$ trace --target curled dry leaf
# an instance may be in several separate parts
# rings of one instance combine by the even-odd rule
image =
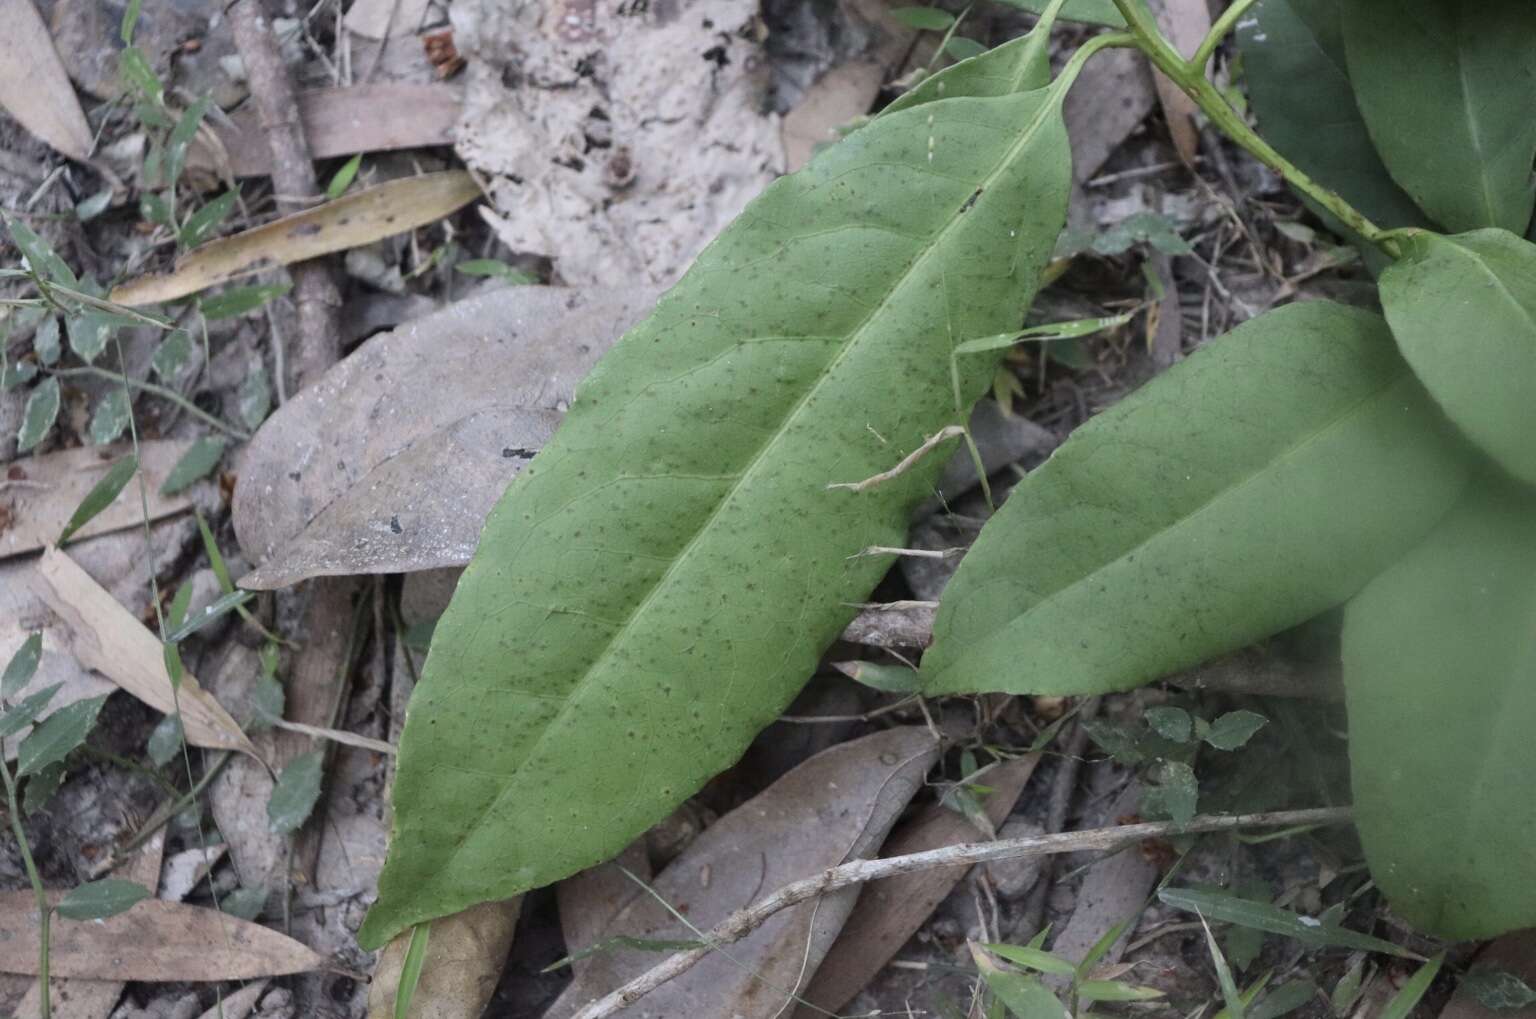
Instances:
[[[439,220],[480,196],[479,188],[468,173],[456,170],[433,173],[387,182],[237,234],[210,242],[186,254],[170,274],[142,277],[114,288],[110,300],[132,307],[172,300],[279,266],[359,246]]]
[[[0,489],[0,558],[39,550],[56,541],[79,504],[115,463],[132,452],[127,445],[107,447],[84,447],[53,452],[17,462],[11,470],[24,472],[23,484],[12,484]],[[170,498],[160,494],[161,483],[192,443],[185,441],[145,440],[140,443],[140,469],[143,473],[150,521],[186,510],[191,503],[184,493]],[[75,533],[74,540],[140,525],[144,522],[137,481],[131,481],[111,504]]]
[[[923,871],[870,883],[863,891],[851,915],[802,996],[806,1000],[793,1015],[799,1019],[839,1012],[901,948],[970,869],[962,866]],[[981,840],[985,836],[958,812],[941,804],[933,804],[896,829],[881,849],[881,857],[897,856]],[[1040,754],[1029,754],[990,770],[982,781],[993,790],[985,800],[986,813],[993,826],[999,828],[1012,810],[1040,759]]]
[[[162,643],[64,552],[50,548],[39,560],[33,586],[39,596],[71,627],[73,655],[83,664],[98,671],[144,703],[168,715],[180,711],[186,739],[191,745],[238,751],[255,756],[255,749],[234,720],[190,673],[184,675],[179,688],[174,690],[165,667]]]
[[[77,160],[88,159],[92,145],[92,133],[47,28],[31,0],[0,0],[0,23],[5,25],[5,43],[0,49],[0,105],[27,130],[57,150]]]
[[[53,924],[49,971],[56,977],[119,981],[193,982],[253,979],[329,968],[331,962],[294,939],[260,925],[238,919],[214,909],[149,899],[114,917],[88,921],[58,920]],[[39,969],[35,898],[31,891],[0,893],[0,972],[35,975]],[[49,895],[55,904],[64,894],[58,891]]]
[[[409,1012],[413,1019],[478,1019],[493,994],[509,953],[522,901],[519,897],[504,901],[484,903],[463,912],[432,921],[426,953]],[[375,967],[369,995],[368,1019],[394,1019],[396,1012],[396,994],[412,932],[407,929],[382,950]]]
[[[938,749],[928,730],[902,727],[836,746],[810,759],[708,829],[651,884],[655,894],[638,896],[603,933],[604,939],[622,936],[675,941],[692,939],[731,913],[784,884],[847,860],[872,856],[921,782]],[[750,1019],[765,1019],[781,1011],[828,949],[854,904],[858,890],[850,888],[781,912],[724,954],[716,953],[619,1016],[741,1015]],[[560,1019],[650,968],[658,959],[653,953],[620,949],[598,954],[546,1014],[546,1019]],[[676,920],[663,901],[687,916],[690,927]]]
[[[657,289],[512,287],[460,302],[372,339],[270,417],[246,449],[233,502],[233,522],[243,551],[261,566],[240,583],[256,590],[282,587],[312,576],[419,570],[468,562],[486,516],[505,488],[552,432],[579,381],[614,341],[655,303]]]
[[[452,144],[452,128],[458,118],[462,99],[459,89],[447,84],[383,83],[306,91],[297,96],[298,112],[314,159],[356,154]],[[235,176],[263,176],[271,173],[271,154],[265,131],[261,130],[255,109],[248,104],[230,115],[229,124],[216,124],[212,127],[228,158],[230,169]],[[188,153],[188,169],[216,170],[220,163],[213,147],[199,140]],[[389,110],[388,116],[377,115],[379,110]],[[348,18],[358,9],[355,4]]]

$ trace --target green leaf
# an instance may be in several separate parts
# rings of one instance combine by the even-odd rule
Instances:
[[[222,457],[227,444],[223,438],[205,436],[196,440],[171,469],[161,487],[160,493],[168,497],[184,490],[214,470]]]
[[[417,989],[426,957],[431,931],[431,923],[422,923],[413,927],[398,979],[393,1019],[409,1019],[412,1000]]]
[[[177,715],[166,715],[151,732],[146,749],[151,761],[158,766],[163,767],[177,757],[181,749],[184,736],[183,724]]]
[[[81,528],[102,511],[112,504],[138,469],[138,458],[130,454],[118,460],[92,488],[78,506],[58,538],[57,544],[62,545]]]
[[[887,117],[907,109],[948,97],[1000,97],[1047,86],[1050,81],[1049,44],[1054,15],[1043,16],[1033,31],[970,60],[964,61],[926,79],[891,103],[881,115]]]
[[[129,47],[119,53],[119,72],[126,82],[157,107],[163,103],[164,87],[144,53],[136,47]]]
[[[235,206],[238,195],[236,191],[231,190],[209,201],[187,218],[178,235],[179,243],[186,248],[194,247],[206,240],[228,216]]]
[[[1245,745],[1269,720],[1253,711],[1240,710],[1222,714],[1212,722],[1208,731],[1200,737],[1208,744],[1217,749],[1227,751],[1235,750]]]
[[[1503,969],[1488,966],[1475,968],[1468,972],[1461,982],[1460,989],[1474,997],[1484,1007],[1495,1010],[1511,1010],[1524,1008],[1536,1003],[1536,991],[1515,974]]]
[[[297,757],[285,767],[271,794],[268,805],[269,828],[275,833],[287,834],[297,830],[309,816],[320,795],[323,773],[323,751],[315,750]]]
[[[1341,947],[1413,958],[1412,953],[1387,941],[1339,927],[1326,925],[1315,919],[1269,904],[1214,891],[1176,888],[1165,888],[1158,891],[1158,898],[1167,905],[1199,914],[1211,920],[1233,923],[1288,937],[1310,947]]]
[[[37,373],[37,365],[31,361],[22,361],[5,364],[3,377],[0,377],[0,391],[8,391],[31,380]]]
[[[1184,743],[1190,740],[1193,730],[1193,722],[1188,712],[1182,708],[1169,706],[1148,707],[1145,712],[1146,720],[1153,731],[1164,738],[1177,743]]]
[[[1142,244],[1148,245],[1163,253],[1171,255],[1190,255],[1195,251],[1179,234],[1173,223],[1167,217],[1154,213],[1144,212],[1133,215],[1098,235],[1092,243],[1092,251],[1106,256],[1123,254],[1134,246]]]
[[[1393,347],[1380,317],[1327,302],[1311,301],[1274,310],[1219,338],[1082,427],[1040,468],[1028,474],[985,528],[943,594],[935,625],[935,640],[921,663],[925,692],[1099,693],[1130,688],[1284,630],[1346,600],[1432,527],[1464,486],[1466,455]]]
[[[1317,986],[1307,979],[1295,979],[1282,985],[1265,995],[1254,1004],[1246,1009],[1246,1019],[1276,1019],[1293,1011],[1313,1000],[1318,994]]]
[[[928,493],[945,456],[927,456],[905,474],[857,492],[844,487],[888,470],[940,429],[965,418],[951,393],[950,354],[954,343],[1011,329],[1029,302],[1064,213],[1070,170],[1058,85],[989,99],[959,95],[882,115],[767,188],[701,255],[691,270],[585,379],[559,432],[501,498],[438,626],[403,736],[394,793],[395,827],[376,902],[359,937],[374,948],[408,925],[551,882],[609,857],[738,757],[754,735],[784,708],[890,564],[859,550],[903,542],[909,513]],[[990,382],[995,361],[976,357],[964,372],[963,398],[972,402]],[[900,379],[900,400],[875,379]]]
[[[1536,153],[1536,119],[1528,114],[1536,105],[1536,5],[1526,0],[1486,0],[1470,4],[1430,0],[1356,0],[1340,5],[1349,77],[1373,143],[1393,177],[1431,218],[1453,232],[1495,226],[1522,233],[1530,223],[1536,198],[1531,172]]]
[[[329,200],[335,200],[341,197],[351,185],[360,169],[363,153],[359,152],[346,162],[333,176],[326,188],[326,195]]]
[[[214,601],[182,622],[166,635],[166,641],[173,643],[178,643],[219,618],[238,608],[255,597],[256,591],[237,590],[222,595]]]
[[[962,36],[952,36],[945,44],[945,52],[955,60],[966,60],[982,55],[987,51],[987,47],[974,39]]]
[[[1078,996],[1081,1001],[1101,1001],[1116,1002],[1145,1001],[1165,996],[1164,992],[1153,988],[1129,984],[1118,980],[1087,980],[1078,984]]]
[[[242,920],[253,921],[260,916],[266,905],[269,895],[267,888],[240,886],[219,901],[219,908],[225,913]]]
[[[168,227],[174,225],[170,207],[162,196],[151,192],[147,192],[140,196],[139,208],[141,217],[151,223]]]
[[[23,811],[29,817],[40,811],[60,788],[66,776],[65,762],[60,761],[42,768],[27,782],[23,799]]]
[[[1106,930],[1084,955],[1076,968],[1076,974],[1079,980],[1090,972],[1100,959],[1104,957],[1126,932],[1127,928],[1140,917],[1139,909],[1135,915],[1117,922]]]
[[[62,917],[73,920],[100,920],[123,913],[139,902],[151,896],[149,890],[135,882],[114,878],[108,878],[91,882],[71,890],[59,902],[55,910]]]
[[[78,282],[74,274],[48,243],[37,234],[21,218],[7,214],[4,218],[13,242],[21,253],[28,268],[42,279],[72,287],[76,286]]]
[[[32,632],[23,642],[20,648],[13,654],[0,678],[0,697],[11,698],[21,691],[33,678],[41,661],[42,649],[42,632]]]
[[[917,672],[908,666],[880,664],[863,661],[838,663],[837,669],[852,680],[876,690],[889,693],[913,693],[918,689]]]
[[[1419,968],[1403,985],[1394,996],[1379,1013],[1378,1019],[1407,1019],[1427,991],[1442,967],[1445,958],[1443,952]]]
[[[169,137],[166,147],[167,173],[167,185],[173,187],[178,183],[184,166],[187,148],[195,136],[212,101],[207,95],[198,98],[185,110],[178,120]]]
[[[1536,827],[1536,805],[1528,780],[1536,771],[1536,743],[1524,728],[1536,715],[1536,646],[1529,637],[1536,624],[1536,507],[1529,493],[1487,484],[1478,488],[1421,546],[1371,584],[1346,610],[1343,652],[1356,821],[1373,877],[1398,913],[1425,932],[1457,939],[1482,938],[1536,923],[1536,860],[1530,852],[1530,834]]]
[[[237,399],[240,418],[245,425],[253,430],[264,421],[271,409],[271,392],[270,383],[264,367],[257,367],[254,371],[250,372],[240,386]]]
[[[142,0],[129,0],[125,7],[120,26],[120,38],[125,47],[132,45],[134,33],[140,13]]]
[[[1122,29],[1126,27],[1125,22],[1112,0],[1069,0],[1060,11],[1060,17],[1065,20],[1081,22]],[[1044,12],[1051,0],[1000,0],[1008,5],[1037,14]]]
[[[109,185],[90,196],[76,203],[75,208],[76,217],[82,223],[90,221],[98,216],[109,206],[114,194],[113,188]]]
[[[946,11],[932,7],[911,6],[890,9],[889,15],[902,24],[914,29],[941,32],[949,29],[955,20],[954,16]]]
[[[1530,440],[1536,425],[1536,245],[1503,230],[1484,230],[1453,237],[1419,234],[1404,239],[1405,255],[1381,275],[1381,300],[1402,353],[1448,416],[1480,447],[1520,480],[1536,483],[1536,444]]]
[[[1355,102],[1346,63],[1339,4],[1332,0],[1263,0],[1237,22],[1236,35],[1252,105],[1265,139],[1316,181],[1340,195],[1379,226],[1386,228],[1429,225],[1410,197],[1397,186],[1376,152]],[[1342,233],[1342,226],[1328,217],[1335,230]]]
[[[982,946],[990,952],[1012,963],[1045,973],[1072,976],[1076,974],[1076,966],[1072,962],[1037,948],[1024,947],[1005,944],[986,944]]]
[[[1207,945],[1217,976],[1225,1007],[1221,1013],[1229,1019],[1244,1019],[1247,1003],[1237,987],[1229,965],[1224,957],[1204,916],[1200,918]]]
[[[160,344],[151,360],[152,366],[157,375],[167,382],[176,382],[186,370],[193,354],[193,347],[191,338],[185,331],[177,330],[170,333]]]
[[[61,355],[60,330],[59,318],[52,314],[47,314],[37,328],[33,338],[33,348],[42,364],[50,366],[55,365]]]
[[[1146,759],[1139,746],[1136,736],[1126,727],[1106,719],[1092,719],[1079,722],[1093,743],[1121,764],[1132,766],[1140,763]]]
[[[57,377],[49,376],[30,393],[23,411],[23,421],[17,437],[17,452],[26,452],[36,447],[48,433],[56,419],[60,408],[61,398],[60,386]]]
[[[88,430],[91,443],[97,445],[104,445],[115,441],[128,426],[131,413],[131,401],[126,390],[119,386],[111,389],[99,400],[91,418]]]
[[[242,315],[261,307],[269,301],[286,293],[291,289],[291,284],[286,281],[282,283],[233,287],[215,296],[202,299],[199,304],[204,317],[210,321]]]
[[[1160,761],[1152,768],[1149,778],[1154,782],[1145,788],[1142,794],[1142,811],[1150,816],[1165,816],[1180,826],[1187,825],[1196,813],[1198,798],[1198,784],[1193,770],[1188,763],[1174,761]]]
[[[1068,1019],[1066,1009],[1053,993],[1035,978],[1003,969],[995,964],[979,946],[971,943],[971,953],[988,988],[1016,1019]]]
[[[526,272],[499,260],[486,258],[461,261],[454,266],[455,270],[466,275],[489,277],[501,277],[512,283],[525,285],[537,282],[536,278]]]
[[[31,724],[52,699],[63,684],[53,684],[29,695],[20,702],[6,709],[0,717],[0,739],[9,738]]]
[[[248,727],[253,732],[268,728],[283,716],[286,698],[283,684],[271,675],[265,674],[257,680],[252,697],[254,716]]]
[[[17,757],[17,777],[34,774],[49,765],[60,762],[85,741],[93,727],[108,694],[71,703],[59,709],[45,719],[22,740]]]

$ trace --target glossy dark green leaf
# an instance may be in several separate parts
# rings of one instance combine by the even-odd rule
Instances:
[[[22,740],[17,757],[17,777],[34,774],[52,764],[59,763],[86,740],[96,721],[108,695],[73,702],[59,709],[45,719]]]
[[[195,441],[175,464],[162,484],[160,491],[162,495],[170,496],[181,492],[214,470],[222,457],[227,444],[223,438],[205,436]]]
[[[65,894],[56,907],[57,914],[66,919],[87,921],[103,919],[123,913],[139,902],[151,896],[149,890],[136,882],[115,878],[105,878],[78,887]]]
[[[1403,239],[1404,256],[1381,275],[1381,300],[1401,351],[1448,416],[1477,444],[1517,478],[1536,483],[1536,349],[1536,244],[1502,230],[1482,230],[1453,237],[1419,233]]]
[[[1373,878],[1399,914],[1424,931],[1457,939],[1487,937],[1536,923],[1536,859],[1531,852],[1531,832],[1536,829],[1536,797],[1531,796],[1531,776],[1536,774],[1536,741],[1529,738],[1529,722],[1536,717],[1536,642],[1536,503],[1527,492],[1482,485],[1415,551],[1371,584],[1346,610],[1343,647],[1356,821]]]
[[[92,488],[78,506],[58,538],[57,544],[62,545],[81,528],[102,511],[112,504],[138,470],[137,456],[129,455],[118,459]]]
[[[20,648],[13,654],[0,678],[0,697],[10,698],[20,692],[31,680],[36,673],[42,655],[42,636],[40,632],[32,632],[23,642]]]
[[[274,833],[287,834],[297,830],[306,821],[319,797],[323,778],[324,751],[316,750],[297,757],[284,768],[271,794],[268,804],[269,826]]]
[[[24,408],[22,424],[17,437],[17,452],[26,452],[36,447],[48,433],[57,418],[61,402],[61,391],[57,377],[49,376],[30,392]]]
[[[1349,76],[1371,139],[1392,176],[1432,219],[1453,232],[1494,226],[1521,233],[1530,225],[1536,197],[1531,171],[1536,150],[1536,54],[1536,5],[1527,0],[1479,0],[1473,4],[1442,0],[1354,0],[1340,5]]]
[[[1427,532],[1458,497],[1465,479],[1465,453],[1392,345],[1384,321],[1370,313],[1324,302],[1307,302],[1275,310],[1216,340],[1075,432],[1045,465],[1027,476],[985,528],[943,594],[933,641],[921,664],[926,692],[987,691],[1077,694],[1130,688],[1289,628],[1347,599]]]
[[[1237,22],[1236,31],[1250,100],[1264,138],[1317,182],[1334,191],[1383,228],[1429,225],[1410,198],[1393,180],[1376,151],[1355,102],[1347,69],[1339,7],[1335,0],[1260,0]]]
[[[292,285],[287,282],[283,283],[232,287],[214,296],[202,299],[200,305],[204,318],[214,320],[246,314],[259,308],[271,300],[288,292]]]
[[[1180,888],[1163,888],[1158,893],[1159,900],[1173,907],[1197,913],[1209,920],[1232,923],[1288,937],[1310,947],[1340,947],[1413,958],[1412,952],[1385,940],[1343,928],[1327,925],[1314,918],[1272,905],[1220,892]]]
[[[955,406],[949,367],[954,344],[1017,327],[1063,219],[1070,172],[1060,87],[978,98],[954,87],[945,98],[883,114],[764,191],[585,380],[557,436],[507,489],[439,625],[405,725],[394,794],[395,828],[376,903],[359,937],[374,948],[408,925],[545,884],[609,857],[731,762],[793,696],[890,563],[860,550],[902,543],[911,509],[929,493],[944,456],[929,457],[893,480],[857,491],[844,487],[888,470],[968,409]],[[990,380],[995,361],[977,356],[964,365],[963,400],[974,401]]]
[[[0,740],[11,737],[32,723],[47,705],[63,684],[53,684],[29,695],[19,702],[7,708],[0,716]]]
[[[94,408],[88,429],[90,441],[95,445],[106,445],[116,440],[127,429],[131,413],[131,403],[128,392],[123,387],[114,387],[105,393]]]

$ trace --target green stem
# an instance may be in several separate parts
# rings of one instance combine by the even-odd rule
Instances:
[[[1203,74],[1215,50],[1243,14],[1254,4],[1257,0],[1235,0],[1217,20],[1190,60],[1190,66],[1199,70]]]
[[[1283,156],[1253,130],[1205,77],[1202,65],[1185,61],[1161,35],[1143,0],[1114,0],[1115,5],[1125,19],[1138,46],[1158,69],[1193,100],[1213,123],[1237,144],[1278,173],[1294,188],[1331,213],[1348,228],[1391,255],[1396,255],[1396,243],[1364,215],[1336,193],[1322,186]]]
[[[36,898],[39,914],[39,979],[41,1019],[51,1019],[51,1009],[49,980],[50,962],[50,933],[51,909],[27,839],[21,823],[21,815],[16,792],[16,781],[4,760],[0,758],[0,775],[3,779],[7,796],[12,831],[17,839],[24,866]]]
[[[119,382],[170,401],[200,420],[241,441],[250,440],[249,434],[228,424],[197,407],[194,403],[173,390],[153,383],[129,378],[121,373],[93,366],[74,368],[54,369],[53,374],[60,376],[77,376],[88,375]]]

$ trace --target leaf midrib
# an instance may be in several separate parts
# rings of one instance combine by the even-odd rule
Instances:
[[[968,210],[963,202],[936,233],[930,243],[893,282],[884,296],[851,331],[844,346],[828,364],[745,465],[738,480],[721,495],[714,508],[670,564],[586,668],[553,718],[545,725],[515,769],[506,775],[501,788],[470,825],[466,826],[443,866],[451,868],[489,816],[516,785],[516,778],[552,732],[562,725],[601,665],[630,632],[636,620],[643,617],[658,594],[667,587],[679,565],[687,561],[698,544],[708,535],[724,510],[790,428],[814,396],[854,350],[858,349],[871,323],[890,305],[892,296],[900,292],[944,243],[946,237],[964,218]],[[1046,96],[1028,125],[979,185],[985,193],[1037,135],[1057,106],[1056,96]]]
[[[1229,497],[1239,492],[1276,467],[1294,458],[1350,419],[1365,406],[1380,398],[1381,394],[1396,386],[1410,370],[1404,364],[1399,371],[1380,385],[1344,408],[1335,416],[1279,455],[1268,460],[1252,471],[1220,489],[1188,513],[1156,530],[1134,545],[1126,548],[1075,580],[1053,591],[985,637],[975,649],[956,659],[939,672],[943,675],[959,667],[975,653],[999,640],[1019,622],[1094,580],[1108,568],[1142,551],[1154,541],[1186,526]]]

